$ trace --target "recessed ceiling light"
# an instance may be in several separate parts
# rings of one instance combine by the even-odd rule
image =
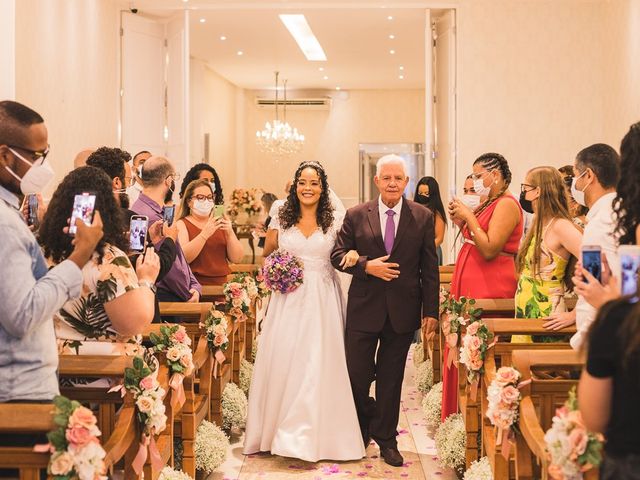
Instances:
[[[336,86],[335,89],[339,91],[341,88],[340,86]]]
[[[329,78],[326,74],[323,78],[324,80],[328,80]]]
[[[388,16],[387,19],[389,20],[393,20],[393,16]]]
[[[404,70],[404,66],[401,65],[399,68],[400,70]]]
[[[237,52],[238,57],[239,56],[242,56],[243,54],[243,50],[242,52],[241,50]]]
[[[303,14],[282,14],[278,16],[295,40],[307,59],[311,61],[326,61],[327,59],[323,49]]]
[[[186,3],[190,0],[183,0],[184,3]]]
[[[205,23],[206,21],[206,19],[204,18],[200,18],[200,23]]]
[[[404,79],[404,75],[399,75],[399,79],[402,79],[400,80]]]
[[[392,55],[396,54],[395,53],[395,50],[392,49],[388,52]]]
[[[324,67],[319,67],[318,70],[320,71],[324,71]]]
[[[393,39],[391,40],[395,39],[395,35],[391,34],[389,35],[389,39]]]
[[[222,35],[221,37],[220,35],[220,40],[223,41],[224,41],[228,38],[226,36]]]

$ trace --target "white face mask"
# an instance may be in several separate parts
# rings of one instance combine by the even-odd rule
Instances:
[[[578,190],[576,186],[577,180],[583,176],[586,172],[586,170],[577,177],[572,178],[571,190],[571,194],[575,201],[582,206],[586,207],[585,192],[589,185],[585,186],[582,191]]]
[[[490,187],[485,187],[484,184],[484,175],[483,173],[483,177],[478,179],[474,179],[473,182],[474,190],[477,195],[482,196],[488,197],[490,192]]]
[[[208,216],[213,208],[215,202],[208,200],[195,200],[192,209],[197,215],[202,216]]]
[[[216,189],[215,182],[211,181],[212,182],[209,182],[213,195],[214,194],[216,193]]]
[[[33,165],[21,155],[11,148],[8,149],[21,160],[29,165],[30,168],[25,175],[21,178],[14,172],[5,165],[5,169],[13,176],[20,181],[20,186],[21,192],[25,195],[41,193],[47,185],[53,178],[55,174],[51,166],[46,160],[41,164],[37,165]]]
[[[466,194],[460,197],[460,201],[471,209],[474,210],[479,206],[480,202],[480,196],[478,195],[470,194]]]

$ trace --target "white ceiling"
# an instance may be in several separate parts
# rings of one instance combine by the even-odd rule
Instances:
[[[296,8],[290,8],[288,2],[241,4],[222,1],[190,0],[155,0],[134,2],[142,13],[165,16],[172,13],[170,8],[190,8],[190,43],[191,55],[205,61],[218,73],[240,87],[251,89],[265,89],[274,87],[274,70],[280,71],[280,79],[288,79],[288,89],[404,89],[424,88],[425,70],[425,8],[415,4],[401,7],[373,5],[371,2],[332,2],[314,3],[296,2]],[[309,62],[278,17],[282,13],[303,13],[327,55],[327,62]],[[225,41],[219,40],[222,35],[227,36]]]

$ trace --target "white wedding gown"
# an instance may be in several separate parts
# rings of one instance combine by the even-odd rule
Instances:
[[[311,462],[322,460],[360,460],[365,454],[347,370],[344,343],[344,299],[337,275],[330,262],[330,256],[343,216],[336,211],[334,225],[325,233],[320,228],[307,239],[296,226],[282,232],[276,214],[269,227],[279,231],[279,247],[297,256],[304,264],[304,282],[294,291],[288,294],[272,293],[260,338],[249,395],[249,409],[245,435],[244,453],[269,452],[276,455],[296,458]]]

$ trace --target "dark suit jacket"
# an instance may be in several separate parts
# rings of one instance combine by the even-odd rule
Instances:
[[[366,261],[386,255],[380,223],[378,199],[349,209],[346,214],[342,228],[338,234],[331,259],[333,265],[337,270],[344,255],[350,250],[357,250],[360,256],[358,263],[345,271],[354,276],[350,287],[347,309],[347,328],[365,332],[380,332],[388,316],[395,333],[407,333],[420,328],[420,319],[424,316],[438,318],[439,288],[439,278],[438,263],[434,241],[435,233],[433,214],[421,205],[404,199],[393,249],[388,262],[399,263],[400,276],[390,282],[365,274]]]

